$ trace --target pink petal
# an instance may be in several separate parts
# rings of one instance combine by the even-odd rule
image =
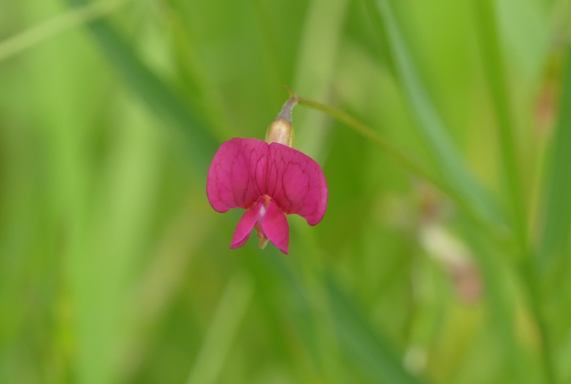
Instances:
[[[266,237],[281,251],[285,254],[288,254],[289,232],[289,226],[285,215],[273,200],[268,203],[264,217],[261,222],[261,228]]]
[[[245,244],[248,239],[250,234],[256,223],[258,218],[258,205],[256,204],[251,208],[245,211],[238,223],[233,236],[230,247],[232,249],[240,247]]]
[[[261,140],[253,139],[234,138],[222,144],[216,153],[210,166],[207,179],[207,196],[212,207],[220,213],[236,207],[248,208],[261,194],[265,188],[265,178],[268,144]]]
[[[320,222],[326,211],[328,193],[325,177],[318,163],[301,152],[278,143],[273,143],[269,145],[266,193],[271,196],[285,213],[292,213],[302,215],[310,225],[315,225]]]

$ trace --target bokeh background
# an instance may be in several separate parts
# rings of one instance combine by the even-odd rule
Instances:
[[[571,214],[571,64],[568,60],[571,8],[568,0],[97,0],[0,0],[0,382],[5,383],[554,383],[571,383],[571,292],[569,239]],[[302,104],[294,111],[295,145],[322,163],[329,185],[329,208],[322,224],[310,228],[300,217],[291,217],[290,255],[284,256],[270,246],[258,250],[255,239],[239,250],[229,251],[229,242],[240,212],[216,214],[205,199],[206,169],[219,143],[232,137],[261,137],[289,94],[283,86],[334,109],[325,112]]]

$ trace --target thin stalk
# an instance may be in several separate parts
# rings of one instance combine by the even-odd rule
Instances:
[[[400,150],[388,142],[371,128],[359,120],[347,113],[343,111],[319,102],[302,98],[299,98],[298,104],[303,106],[323,112],[336,120],[345,124],[359,134],[369,140],[378,147],[391,158],[405,168],[411,173],[429,182],[447,194],[451,194],[446,185],[432,175],[427,171],[415,160],[409,157]]]
[[[487,221],[471,208],[471,206],[452,188],[447,184],[431,174],[415,159],[411,158],[398,148],[387,141],[372,128],[346,112],[316,101],[311,100],[300,97],[298,103],[303,106],[323,112],[338,121],[346,125],[360,135],[369,140],[380,149],[389,157],[412,174],[421,178],[433,185],[457,204],[464,209],[471,219],[478,223],[485,229],[487,233],[494,237],[501,242],[505,242],[498,232],[488,227]]]

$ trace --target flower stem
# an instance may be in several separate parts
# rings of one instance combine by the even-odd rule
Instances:
[[[292,114],[293,108],[297,105],[299,101],[299,97],[294,94],[293,93],[284,104],[280,112],[277,117],[277,119],[281,119],[285,120],[290,123],[291,123],[292,119]]]
[[[343,111],[327,105],[300,97],[298,103],[303,106],[320,111],[345,124],[360,135],[369,140],[396,162],[405,168],[411,173],[429,182],[446,194],[451,196],[455,200],[461,199],[444,183],[435,177],[420,165],[418,161],[410,157],[402,151],[391,144],[369,126],[347,113]]]
[[[429,172],[415,159],[409,156],[403,151],[390,143],[369,126],[346,112],[319,102],[299,97],[298,104],[302,106],[323,112],[338,121],[346,125],[360,135],[368,140],[375,145],[394,161],[400,165],[412,174],[421,178],[434,186],[447,196],[463,209],[470,219],[484,229],[486,233],[500,243],[505,243],[504,232],[498,228],[492,228],[490,222],[480,215],[471,206],[462,195],[458,193],[455,189]]]
[[[447,189],[444,185],[421,166],[414,160],[388,142],[371,128],[354,117],[343,111],[315,101],[302,98],[299,98],[298,104],[306,107],[321,111],[332,117],[336,120],[345,124],[362,136],[368,139],[394,160],[406,168],[412,173],[426,180],[435,185],[440,189]]]

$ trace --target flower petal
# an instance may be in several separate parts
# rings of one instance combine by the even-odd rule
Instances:
[[[261,194],[265,187],[265,179],[268,144],[261,140],[253,139],[234,138],[222,144],[216,153],[209,168],[207,182],[207,196],[212,207],[220,213],[236,207],[248,208]]]
[[[271,196],[285,213],[290,213],[302,215],[310,225],[315,225],[320,222],[326,212],[328,192],[325,177],[318,163],[308,156],[294,149],[278,143],[273,143],[269,146],[266,181],[266,193]]]
[[[285,254],[288,254],[289,232],[289,226],[285,215],[273,200],[268,203],[268,205],[264,216],[260,225],[263,232],[268,239],[281,251]]]
[[[230,247],[232,249],[240,247],[245,244],[249,237],[249,236],[257,221],[258,215],[258,205],[256,204],[251,208],[245,211],[238,223],[233,236]]]

